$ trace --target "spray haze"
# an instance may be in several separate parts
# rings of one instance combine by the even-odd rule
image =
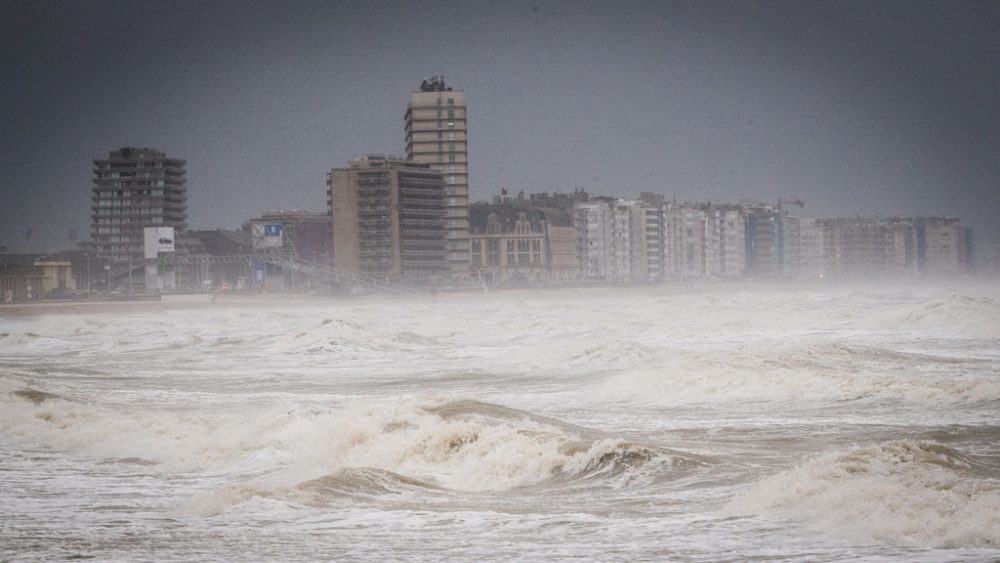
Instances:
[[[128,559],[150,551],[231,559],[250,548],[269,557],[315,558],[316,550],[356,559],[396,558],[415,551],[428,560],[475,557],[610,558],[624,549],[639,560],[670,552],[677,560],[703,561],[742,556],[832,560],[996,557],[998,541],[995,505],[1000,489],[997,291],[993,286],[719,286],[692,289],[666,286],[517,291],[398,297],[221,300],[212,305],[153,303],[37,308],[4,318],[0,338],[0,445],[5,473],[2,543],[14,559],[61,553]],[[58,521],[61,532],[43,545],[32,539]],[[121,522],[144,531],[140,538],[114,534]],[[45,494],[35,492],[39,478],[48,483]]]
[[[0,0],[0,157],[3,167],[0,248],[0,325],[0,560],[271,560],[434,561],[585,560],[994,561],[1000,559],[1000,292],[992,279],[968,276],[972,247],[982,266],[1000,257],[1000,4],[909,2],[424,2],[32,2]],[[382,264],[382,247],[400,255],[406,242],[409,259],[432,274],[408,279],[403,269],[348,272],[347,263]],[[126,231],[157,207],[154,198],[173,199],[172,224],[158,219],[147,251]],[[449,163],[385,157],[412,151],[416,131],[425,154],[468,160],[468,210],[464,206],[465,171],[431,168]],[[92,225],[118,259],[93,245],[60,265],[34,259],[81,243]],[[78,294],[45,291],[63,271],[78,279]],[[363,181],[383,172],[378,199],[359,204]],[[361,239],[360,224],[380,233],[410,229],[411,239]],[[467,242],[470,265],[448,234]],[[30,254],[31,267],[12,261],[17,252]],[[449,128],[447,110],[464,121]]]

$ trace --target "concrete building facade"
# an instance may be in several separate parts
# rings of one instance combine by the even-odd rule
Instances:
[[[91,239],[98,254],[117,263],[133,261],[139,265],[144,259],[143,233],[145,227],[172,227],[179,233],[187,227],[187,194],[185,160],[167,157],[163,152],[146,148],[123,148],[109,152],[108,159],[94,159]]]
[[[744,209],[747,221],[746,248],[747,274],[752,277],[759,278],[774,278],[781,277],[784,273],[784,244],[785,238],[783,233],[785,212],[779,208],[763,205],[752,205]]]
[[[587,201],[574,204],[574,223],[576,238],[576,250],[578,261],[578,278],[583,281],[609,281],[612,277],[611,263],[613,218],[609,205],[602,201]]]
[[[446,86],[444,78],[436,76],[423,81],[417,91],[412,92],[405,116],[405,139],[407,160],[417,163],[428,164],[442,175],[445,195],[444,203],[447,258],[450,270],[457,275],[468,275],[470,266],[467,108],[463,91]]]
[[[445,194],[442,173],[428,165],[381,155],[369,155],[352,160],[347,168],[333,169],[330,174],[330,198],[333,228],[334,266],[338,271],[395,279],[404,277],[412,279],[430,278],[448,271],[445,242]]]
[[[923,217],[915,220],[918,269],[922,274],[932,276],[964,273],[970,271],[971,257],[967,256],[971,241],[966,240],[969,234],[957,218]]]

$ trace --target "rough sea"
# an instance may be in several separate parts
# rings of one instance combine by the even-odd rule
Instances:
[[[413,297],[261,299],[193,306],[38,308],[37,314],[0,316],[0,560],[191,561],[323,560],[488,561],[997,561],[1000,557],[1000,288],[993,286],[874,286],[597,289],[495,292]]]

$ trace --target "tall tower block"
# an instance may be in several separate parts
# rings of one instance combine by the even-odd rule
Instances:
[[[470,267],[468,159],[466,105],[463,91],[447,87],[443,77],[436,76],[422,81],[418,90],[412,92],[405,116],[405,136],[407,160],[417,163],[428,164],[443,175],[445,190],[445,223],[447,258],[449,269],[454,274],[467,275]]]

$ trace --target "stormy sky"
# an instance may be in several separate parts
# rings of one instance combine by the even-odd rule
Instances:
[[[325,173],[355,156],[371,152],[403,154],[403,117],[410,91],[425,77],[442,73],[452,87],[465,90],[469,108],[471,199],[486,199],[502,187],[529,192],[586,189],[594,193],[634,197],[641,191],[660,192],[683,201],[804,198],[806,215],[956,215],[975,228],[980,256],[993,250],[1000,228],[1000,2],[411,2],[67,2],[0,0],[0,157],[3,168],[0,243],[12,250],[38,252],[68,248],[70,228],[81,241],[89,236],[92,160],[122,146],[153,147],[187,160],[191,228],[234,228],[268,209],[325,210]]]

